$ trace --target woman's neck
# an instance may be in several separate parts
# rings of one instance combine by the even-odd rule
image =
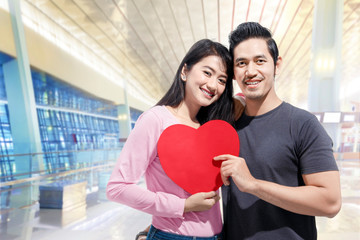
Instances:
[[[199,110],[199,108],[192,108],[188,106],[183,102],[176,107],[167,106],[167,107],[171,112],[179,121],[182,124],[187,125],[191,127],[198,128],[200,125],[196,117]]]

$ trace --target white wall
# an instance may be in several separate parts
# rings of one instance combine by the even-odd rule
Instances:
[[[29,59],[31,66],[43,71],[72,85],[103,99],[111,101],[119,104],[124,103],[124,99],[123,88],[119,85],[111,81],[104,76],[83,63],[47,40],[35,32],[25,26],[25,33]],[[16,53],[10,17],[9,13],[4,10],[0,9],[0,51],[1,51],[15,57]],[[151,106],[144,103],[128,94],[128,102],[129,106],[140,110],[145,110]]]

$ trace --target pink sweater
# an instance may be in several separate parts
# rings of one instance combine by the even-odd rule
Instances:
[[[109,200],[117,202],[145,212],[153,215],[152,220],[152,224],[157,228],[161,230],[182,235],[203,236],[212,236],[221,232],[222,228],[222,223],[219,202],[208,211],[183,213],[185,201],[190,195],[171,180],[166,174],[161,166],[157,152],[157,142],[162,132],[168,127],[179,122],[168,110],[165,106],[155,106],[142,114],[139,118],[134,128],[131,132],[122,150],[111,176],[107,186],[107,196]],[[147,189],[137,185],[140,179],[145,174]]]

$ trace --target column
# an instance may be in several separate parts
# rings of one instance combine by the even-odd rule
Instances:
[[[119,105],[118,108],[119,132],[120,130],[120,140],[122,141],[126,140],[130,133],[131,129],[131,118],[130,111],[128,103],[127,90],[127,82],[124,78],[123,80],[124,92],[124,103]]]
[[[8,104],[10,123],[13,140],[14,152],[16,154],[38,153],[42,152],[40,135],[32,80],[31,75],[30,66],[27,54],[26,44],[24,30],[22,22],[20,6],[19,0],[9,0],[10,13],[14,37],[16,49],[17,58],[3,64],[4,75]],[[22,177],[28,177],[31,171],[43,170],[43,161],[40,155],[34,156],[28,155],[28,156],[15,157],[16,171],[17,174],[27,174]]]
[[[343,4],[343,0],[318,0],[315,2],[314,21],[312,33],[312,49],[313,57],[311,67],[311,77],[309,83],[309,93],[308,102],[309,110],[313,112],[332,111],[339,111],[340,106],[339,101],[339,88],[340,82],[341,60],[342,38],[342,26]]]
[[[29,62],[27,53],[25,37],[20,8],[20,0],[8,0],[17,58],[3,64],[4,77],[8,103],[9,114],[9,118],[13,140],[14,154],[28,154],[30,155],[18,156],[15,157],[15,165],[16,169],[15,174],[22,174],[14,177],[17,179],[29,177],[33,176],[31,172],[34,171],[43,170],[43,163],[41,155],[31,155],[28,153],[37,153],[41,152],[41,143],[32,81]],[[9,192],[9,207],[11,210],[8,216],[10,220],[7,224],[7,233],[22,239],[31,239],[31,235],[33,230],[33,224],[36,210],[39,206],[38,201],[39,194],[37,181],[30,181],[23,183],[18,183],[12,186],[16,191]]]
[[[310,111],[313,112],[340,111],[339,94],[339,89],[341,77],[341,60],[342,38],[342,27],[343,5],[343,0],[316,0],[315,3],[312,37],[312,49],[313,57],[311,65],[311,75],[309,85],[308,106]],[[336,147],[340,137],[340,124],[324,124],[324,126],[333,141]]]

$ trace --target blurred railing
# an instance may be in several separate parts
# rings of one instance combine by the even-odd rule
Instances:
[[[18,239],[28,239],[29,232],[32,227],[40,208],[39,199],[40,201],[40,187],[46,185],[70,185],[73,183],[86,182],[86,195],[96,193],[99,199],[105,200],[105,188],[113,167],[121,151],[121,148],[114,148],[110,149],[48,152],[25,154],[1,155],[0,158],[4,157],[23,158],[27,159],[28,166],[31,171],[23,173],[16,173],[11,176],[7,175],[0,177],[0,236],[12,236],[21,237]],[[36,161],[40,158],[45,158],[50,155],[55,160],[52,165],[42,165],[43,169],[37,169]],[[65,155],[70,156],[72,164],[68,163],[64,164],[59,159]],[[24,233],[18,230],[24,228]]]
[[[45,152],[39,153],[20,154],[4,155],[0,155],[0,158],[27,158],[28,167],[31,171],[23,173],[16,173],[11,175],[7,174],[0,175],[0,186],[8,186],[17,183],[57,176],[62,176],[99,168],[114,164],[122,148],[112,148],[110,149],[86,150],[68,151]],[[56,160],[49,164],[44,164],[43,169],[39,170],[37,166],[34,162],[38,161],[39,156],[44,159],[50,157]],[[70,161],[61,161],[65,154]]]

